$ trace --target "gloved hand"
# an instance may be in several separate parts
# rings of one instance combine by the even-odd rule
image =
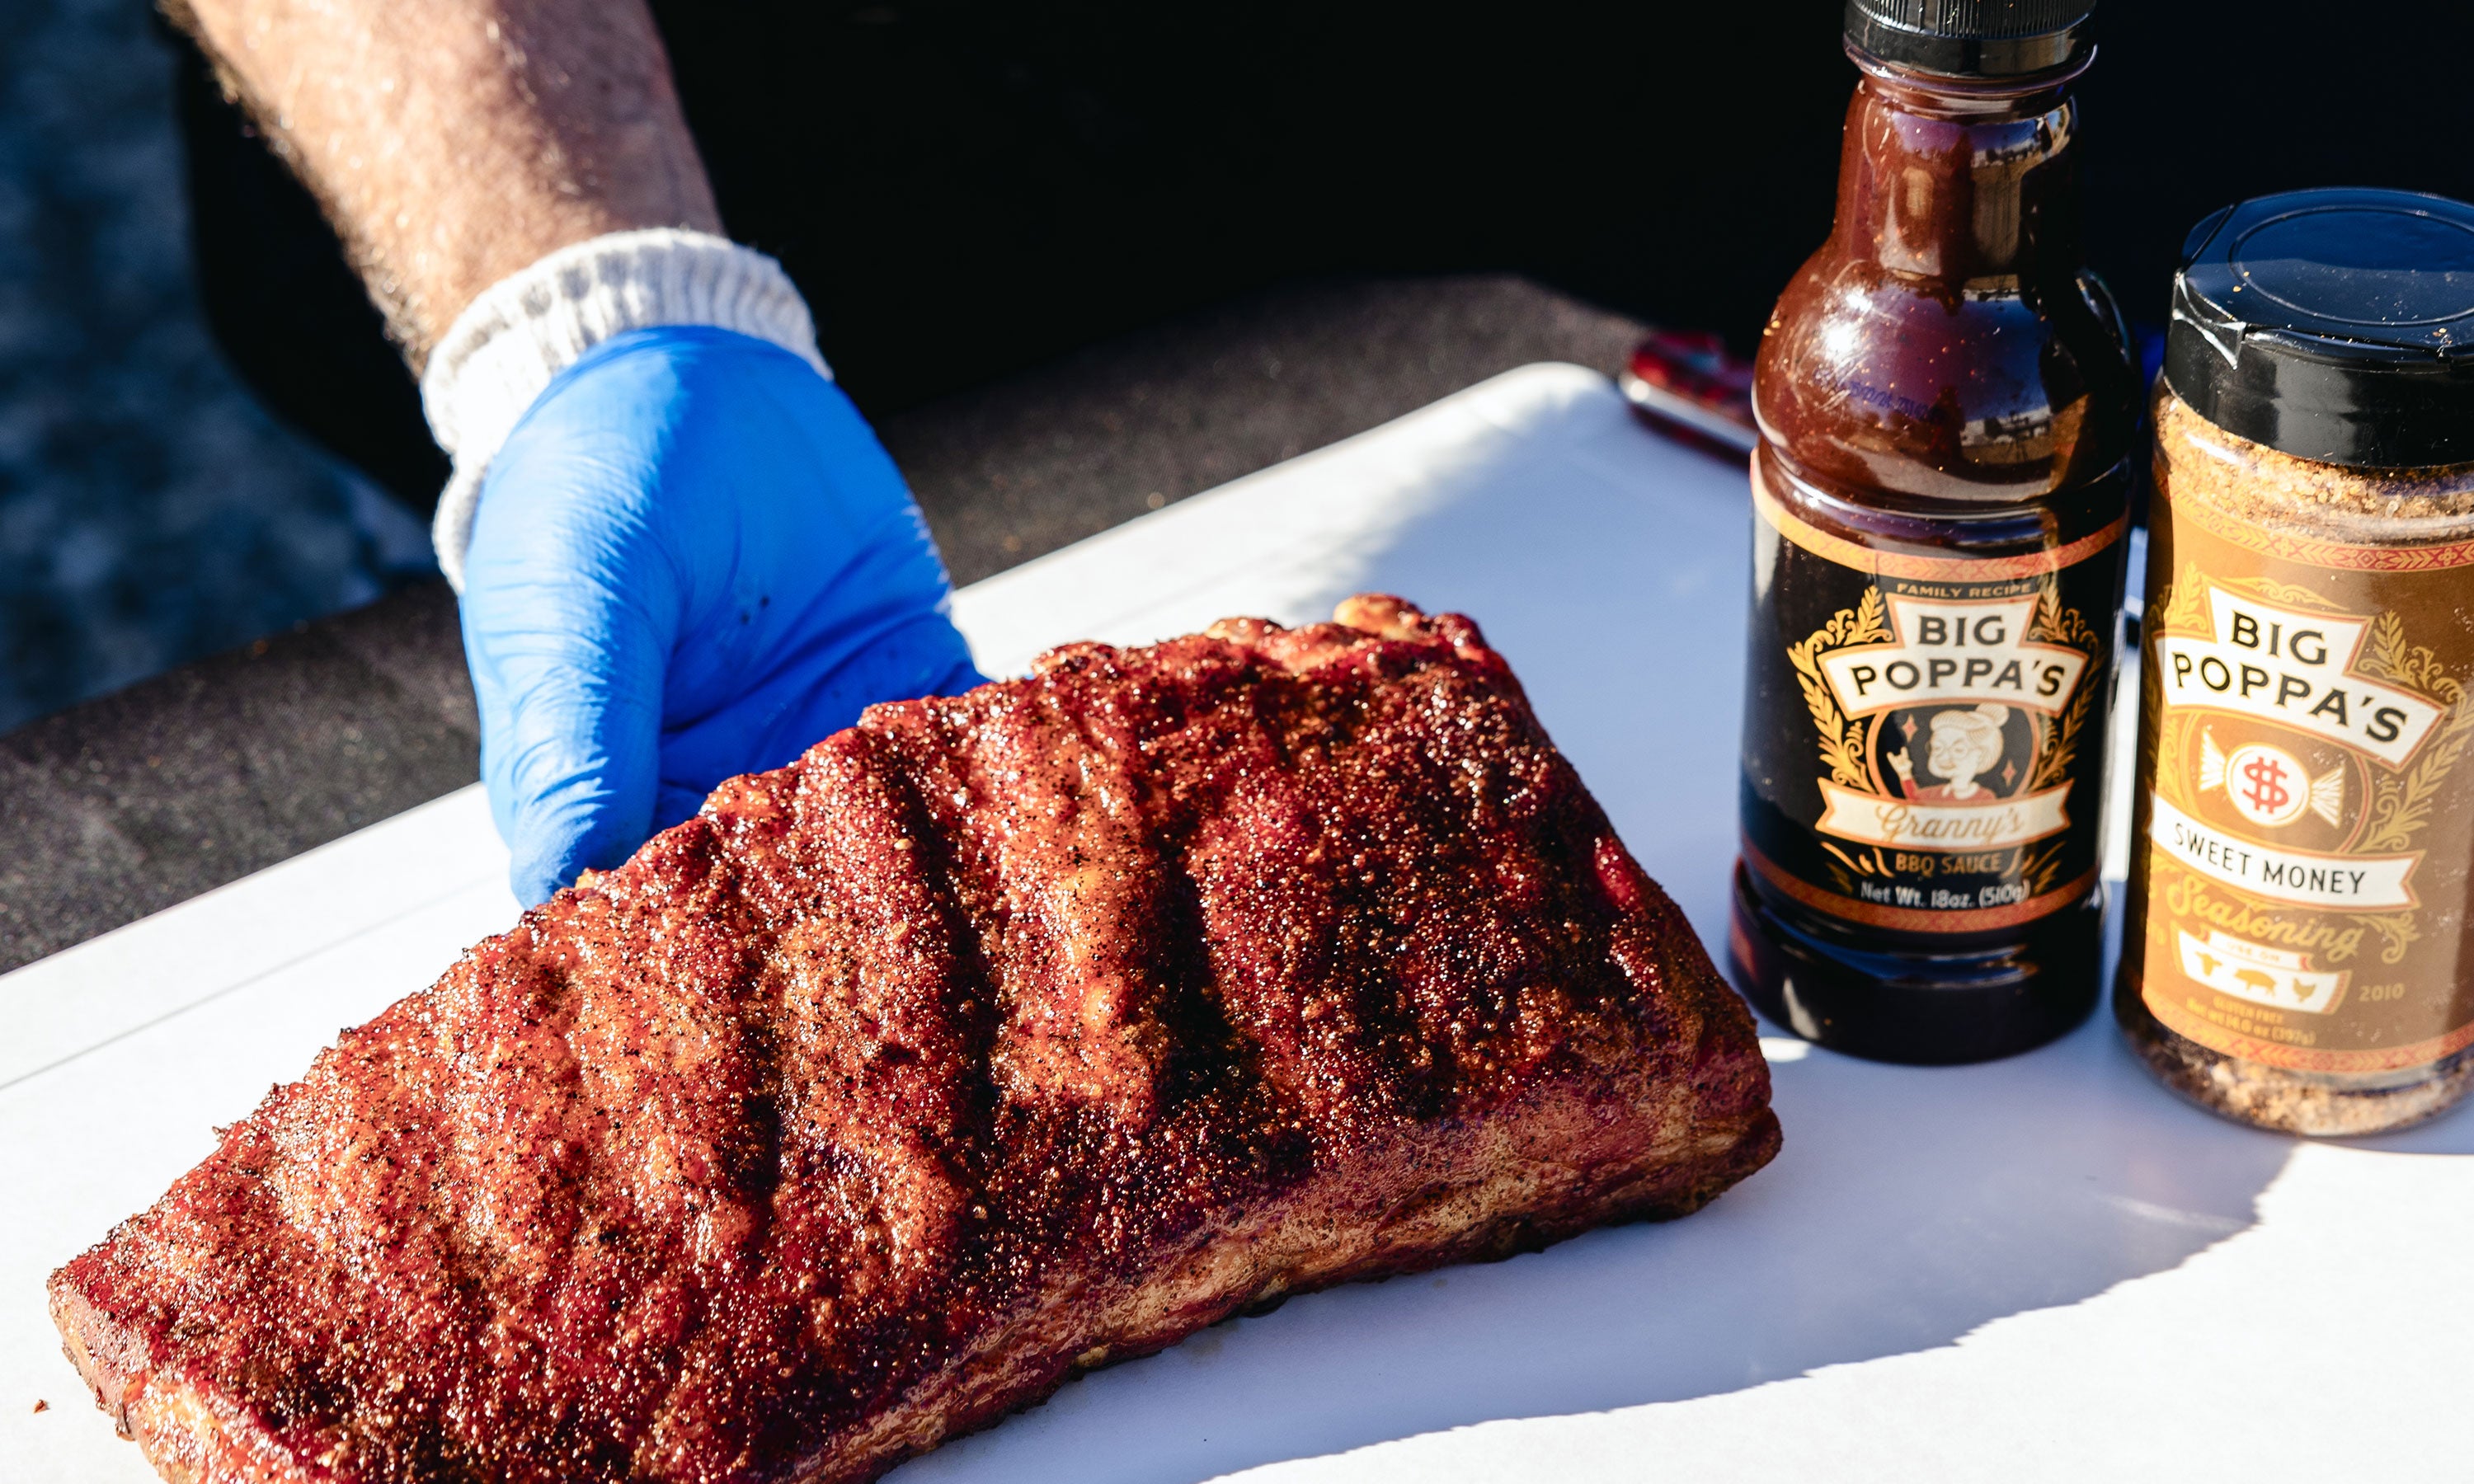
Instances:
[[[465,561],[461,624],[483,725],[482,771],[520,899],[536,904],[585,869],[616,866],[653,831],[690,817],[721,778],[788,762],[879,701],[958,691],[981,681],[948,614],[949,581],[901,476],[845,395],[798,357],[757,339],[716,328],[677,326],[634,330],[597,345],[549,384],[489,464]]]

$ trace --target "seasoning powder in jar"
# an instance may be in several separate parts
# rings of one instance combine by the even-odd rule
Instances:
[[[2474,1076],[2474,957],[2464,937],[2470,864],[2474,865],[2474,206],[2390,190],[2325,190],[2259,198],[2203,221],[2186,249],[2154,410],[2157,443],[2147,596],[2136,851],[2116,1011],[2132,1042],[2170,1086],[2212,1109],[2265,1127],[2314,1135],[2363,1134],[2419,1120],[2454,1103]]]

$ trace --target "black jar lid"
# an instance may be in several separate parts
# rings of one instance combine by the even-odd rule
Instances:
[[[1846,0],[1843,25],[1848,43],[1874,58],[1915,70],[1957,78],[2006,79],[2083,65],[2093,52],[2089,21],[2096,0]]]
[[[2440,197],[2385,189],[2322,189],[2266,196],[2221,209],[2201,222],[2189,237],[2175,282],[2166,358],[2166,376],[2175,395],[2206,419],[2239,436],[2300,458],[2355,467],[2402,467],[2474,462],[2474,205]]]

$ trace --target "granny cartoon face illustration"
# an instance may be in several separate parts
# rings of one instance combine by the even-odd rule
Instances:
[[[2000,704],[1982,704],[1970,708],[1951,708],[1934,713],[1929,722],[1929,748],[1927,764],[1930,774],[1944,779],[1942,783],[1918,785],[1913,764],[1905,748],[1886,754],[1904,797],[1917,801],[1970,802],[1996,798],[1994,791],[1977,780],[1999,766],[2005,749],[2003,730],[2011,709]]]

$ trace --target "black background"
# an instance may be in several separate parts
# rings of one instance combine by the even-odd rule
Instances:
[[[1836,6],[1818,0],[1709,6],[1535,4],[1469,10],[1370,3],[1158,4],[1156,0],[919,0],[866,6],[677,0],[657,6],[691,118],[733,233],[783,257],[816,309],[825,351],[862,407],[880,416],[1267,282],[1314,276],[1511,269],[1642,319],[1721,330],[1748,349],[1779,287],[1829,228],[1841,116],[1856,75],[1838,48]],[[2108,0],[2097,61],[2081,84],[2089,256],[2137,321],[2160,323],[2173,259],[2187,227],[2219,203],[2272,190],[2342,183],[2400,186],[2474,199],[2461,65],[2474,51],[2474,5],[2414,0],[2346,13],[2316,6]],[[313,210],[195,70],[184,92],[202,283],[226,348],[277,408],[424,508],[443,475],[409,386]]]

